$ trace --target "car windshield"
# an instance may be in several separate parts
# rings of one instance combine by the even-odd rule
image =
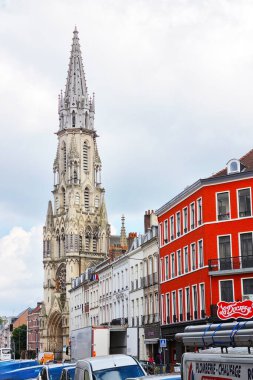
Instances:
[[[94,380],[125,380],[126,378],[143,376],[145,375],[142,369],[137,365],[132,365],[130,366],[117,367],[94,371],[93,374]]]

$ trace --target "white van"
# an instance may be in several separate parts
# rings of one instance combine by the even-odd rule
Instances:
[[[120,380],[124,380],[128,378],[137,378],[146,375],[145,371],[138,362],[137,360],[130,356],[121,354],[116,355],[112,355],[102,356],[93,357],[82,360],[78,360],[76,365],[75,376],[75,380],[111,380],[115,379]]]
[[[253,354],[235,353],[210,353],[206,350],[207,352],[203,351],[198,353],[184,353],[182,357],[182,379],[185,380],[191,379],[198,380],[208,379],[217,380],[221,379],[234,380],[253,380]]]

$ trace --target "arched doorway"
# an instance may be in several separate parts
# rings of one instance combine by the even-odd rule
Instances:
[[[50,352],[54,352],[56,361],[57,360],[61,360],[62,358],[63,345],[62,328],[62,318],[60,313],[56,311],[51,314],[51,315],[48,322],[48,330],[49,334],[48,339],[48,348]]]

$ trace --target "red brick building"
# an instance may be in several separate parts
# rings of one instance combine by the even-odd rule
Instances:
[[[36,307],[30,311],[28,315],[27,326],[27,349],[29,357],[36,357],[38,353],[40,347],[39,326],[39,316],[41,309],[41,302],[38,302]]]
[[[253,227],[252,193],[253,183],[253,149],[239,160],[233,159],[228,162],[226,168],[211,177],[197,181],[160,208],[157,212],[159,225],[160,245],[160,258],[161,326],[162,336],[168,340],[168,361],[173,363],[180,358],[183,348],[180,344],[175,342],[174,337],[175,333],[183,331],[186,325],[193,324],[202,324],[208,321],[217,321],[217,301],[228,301],[241,300],[253,297],[253,245],[252,241]]]

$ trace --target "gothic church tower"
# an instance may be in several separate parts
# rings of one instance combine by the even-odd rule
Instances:
[[[65,348],[69,343],[69,292],[72,279],[78,276],[90,266],[105,258],[108,252],[110,227],[108,223],[104,195],[104,190],[101,185],[101,163],[96,142],[97,135],[94,126],[95,102],[94,98],[89,98],[85,79],[77,28],[74,32],[65,93],[60,95],[58,109],[59,116],[58,145],[56,156],[53,167],[54,175],[53,204],[49,201],[45,226],[43,230],[44,297],[44,302],[42,310],[40,324],[41,344],[40,351],[55,351],[56,357],[61,358]]]

